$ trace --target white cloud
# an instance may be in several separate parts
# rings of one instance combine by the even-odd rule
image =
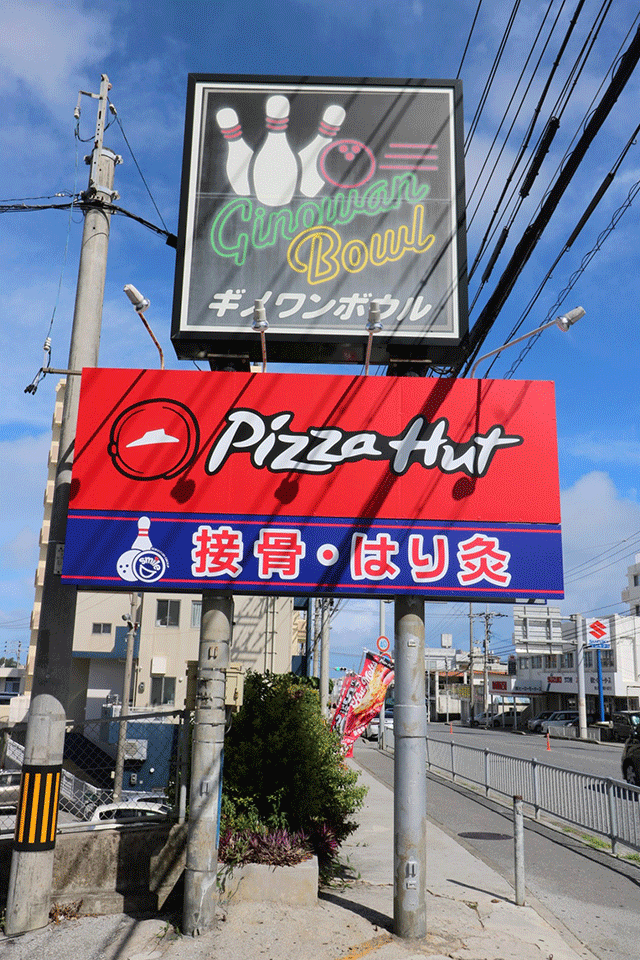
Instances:
[[[568,453],[572,456],[585,459],[595,464],[640,465],[640,441],[631,439],[600,439],[593,435],[583,435],[563,442],[563,452]]]
[[[48,104],[70,104],[75,98],[84,66],[99,61],[112,48],[111,25],[108,13],[97,9],[87,10],[81,1],[61,3],[56,0],[23,0],[19,3],[4,0],[0,4],[0,83],[6,92],[26,87]]]
[[[626,571],[640,548],[640,503],[621,497],[608,474],[600,471],[594,471],[580,478],[573,486],[562,493],[562,519],[566,598],[564,604],[566,611],[586,613],[610,605],[611,609],[602,612],[626,612],[619,595],[626,585]]]

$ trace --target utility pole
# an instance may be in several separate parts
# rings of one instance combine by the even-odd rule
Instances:
[[[127,718],[129,714],[129,701],[136,631],[138,626],[138,601],[142,597],[135,593],[131,594],[129,617],[124,616],[128,625],[126,644],[125,666],[123,682],[123,690],[118,735],[114,780],[113,801],[119,800],[122,792],[127,724]]]
[[[488,612],[473,614],[470,607],[470,659],[472,658],[473,652],[473,641],[472,622],[474,617],[484,619],[485,623],[485,629],[483,645],[483,708],[485,716],[485,727],[488,722],[486,717],[488,705],[488,699],[489,695],[488,688],[488,650],[491,631],[490,626],[492,620],[496,617],[506,617],[508,614]]]
[[[330,624],[331,608],[334,602],[329,598],[323,598],[321,601],[321,645],[320,668],[320,703],[321,713],[324,718],[328,717],[329,711],[329,679],[330,647]]]
[[[195,717],[192,744],[192,756],[183,912],[183,931],[196,937],[214,925],[218,899],[217,876],[217,861],[219,837],[219,810],[226,715],[225,706],[225,684],[230,655],[234,605],[232,596],[215,595],[205,590],[202,596],[202,606]]]
[[[86,94],[99,101],[88,188],[84,197],[95,204],[85,209],[85,215],[59,445],[59,457],[55,481],[34,670],[33,685],[25,746],[24,767],[48,769],[62,764],[64,740],[64,720],[68,703],[77,588],[60,581],[65,540],[80,387],[79,373],[83,367],[97,367],[110,225],[109,206],[117,195],[113,190],[114,168],[120,158],[102,146],[110,80],[102,74],[99,94]],[[30,851],[14,849],[4,931],[11,936],[43,927],[49,922],[54,850],[35,845]],[[27,805],[24,815],[36,822],[38,814],[36,805]]]
[[[402,938],[415,939],[426,936],[426,747],[424,598],[403,596],[395,598],[395,650],[394,759],[394,933]]]
[[[470,707],[469,722],[472,723],[474,719],[475,706],[474,701],[474,648],[473,625],[473,606],[471,602],[469,605],[469,667],[470,689]]]

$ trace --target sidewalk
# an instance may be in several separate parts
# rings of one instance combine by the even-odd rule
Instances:
[[[259,903],[233,903],[225,907],[217,928],[196,939],[179,936],[166,919],[137,920],[127,917],[89,917],[63,922],[13,940],[0,937],[0,957],[10,960],[203,960],[226,960],[233,955],[245,960],[372,960],[416,960],[421,957],[447,960],[593,960],[593,955],[567,932],[553,927],[538,905],[515,906],[512,885],[440,828],[427,824],[427,938],[409,943],[393,936],[393,797],[391,791],[363,770],[362,782],[370,788],[359,818],[360,826],[341,849],[354,878],[346,887],[323,891],[314,907],[288,907]]]

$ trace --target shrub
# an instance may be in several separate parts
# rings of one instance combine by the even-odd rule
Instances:
[[[291,674],[279,675],[249,673],[245,679],[243,707],[235,717],[225,740],[221,848],[234,843],[260,846],[260,838],[270,834],[269,844],[307,845],[317,854],[323,868],[334,861],[340,844],[357,826],[350,818],[362,805],[366,789],[357,785],[358,774],[344,766],[338,737],[321,717],[318,693],[312,681]]]

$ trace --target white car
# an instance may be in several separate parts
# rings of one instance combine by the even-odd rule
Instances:
[[[146,822],[166,819],[172,815],[172,808],[168,804],[148,801],[123,801],[98,805],[91,815],[90,822]]]

